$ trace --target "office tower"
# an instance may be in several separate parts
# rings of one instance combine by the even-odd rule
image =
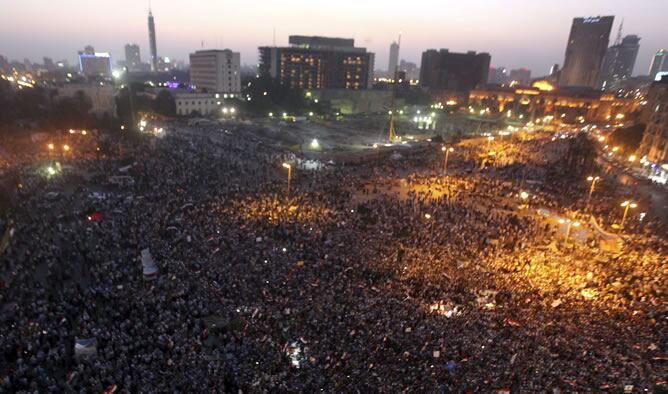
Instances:
[[[260,74],[278,79],[280,83],[294,89],[369,89],[373,80],[374,54],[367,52],[366,48],[355,47],[353,39],[332,38],[309,36],[289,36],[290,47],[260,47]]]
[[[509,75],[507,69],[504,67],[498,67],[494,68],[490,68],[489,73],[488,79],[487,83],[494,85],[501,85],[505,84],[509,82]]]
[[[238,93],[241,91],[240,60],[240,54],[227,49],[223,50],[201,50],[194,53],[190,54],[190,82],[197,90],[206,90],[209,92],[232,93]]]
[[[399,51],[399,45],[395,42],[393,42],[390,47],[389,57],[388,72],[389,75],[392,76],[396,73],[398,65]]]
[[[151,71],[157,72],[158,68],[158,60],[157,51],[156,36],[154,18],[150,9],[149,10],[148,18],[149,40],[151,55]]]
[[[531,70],[524,68],[516,69],[510,71],[509,79],[511,83],[515,82],[517,84],[521,86],[529,86],[531,79]]]
[[[56,67],[54,62],[52,58],[46,57],[43,58],[43,62],[44,68],[48,71],[53,71]]]
[[[111,73],[112,62],[110,54],[105,52],[99,53],[94,51],[91,46],[87,46],[83,51],[79,51],[79,58],[80,72],[87,77],[109,77]]]
[[[559,86],[575,86],[597,88],[601,66],[608,47],[611,29],[615,16],[605,16],[602,17],[574,18],[570,33],[563,66],[559,79]]]
[[[135,71],[140,69],[141,62],[140,49],[137,44],[125,44],[125,59],[126,65],[130,71]]]
[[[654,56],[650,66],[649,75],[651,79],[655,79],[659,72],[668,72],[668,50],[660,49]]]
[[[7,58],[1,55],[0,56],[0,71],[7,72],[11,71],[10,70],[10,64]]]
[[[402,59],[400,62],[399,66],[399,70],[401,71],[405,71],[406,73],[406,78],[409,80],[418,80],[419,78],[419,68],[416,63],[405,61],[407,60]]]
[[[446,48],[439,51],[433,49],[423,52],[420,76],[420,85],[425,88],[432,91],[456,91],[461,92],[468,91],[481,84],[485,84],[488,78],[491,56],[487,53],[477,53],[473,50],[466,53],[457,53],[449,52]]]
[[[599,86],[603,89],[615,89],[617,83],[631,77],[639,49],[639,45],[640,37],[633,35],[627,35],[619,42],[609,48],[604,59],[601,71],[600,82]]]

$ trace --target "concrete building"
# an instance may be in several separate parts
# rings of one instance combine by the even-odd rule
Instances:
[[[524,68],[516,69],[510,71],[509,78],[509,83],[514,85],[525,86],[529,86],[531,81],[531,70]]]
[[[420,70],[416,63],[405,61],[407,60],[401,59],[399,66],[399,70],[406,73],[406,79],[411,80],[419,80],[420,74]]]
[[[150,9],[149,8],[148,21],[149,39],[150,51],[150,55],[151,71],[155,72],[158,71],[158,62],[157,47],[156,36],[155,23],[154,18]]]
[[[649,120],[642,139],[638,153],[655,171],[655,176],[663,177],[665,179],[668,175],[668,77],[664,77],[662,80],[652,83],[649,89],[646,108],[649,113]]]
[[[241,93],[240,54],[227,49],[223,50],[203,50],[190,54],[190,82],[198,90],[206,90],[211,93]]]
[[[566,87],[570,86],[598,88],[599,76],[603,60],[608,47],[610,34],[615,16],[604,16],[602,17],[574,18],[570,33],[566,50],[564,63],[559,80],[559,86]]]
[[[57,94],[56,98],[63,97],[74,97],[80,91],[91,100],[92,106],[90,112],[95,115],[101,117],[106,115],[112,117],[116,115],[115,108],[115,91],[114,87],[111,83],[96,82],[82,83],[68,83],[57,87]]]
[[[341,113],[345,115],[368,113],[374,113],[385,112],[391,106],[392,94],[391,90],[369,89],[362,90],[340,89],[323,89],[313,91],[313,98],[323,101],[327,101],[331,102],[332,107],[337,109]],[[395,103],[398,107],[401,103]]]
[[[176,92],[172,92],[175,102],[177,115],[184,116],[198,115],[203,116],[233,116],[237,113],[237,109],[230,105],[225,105],[225,99],[234,98],[234,95],[221,93],[203,93],[183,90]]]
[[[583,88],[554,88],[545,81],[535,82],[532,87],[509,87],[489,86],[482,89],[471,90],[468,100],[470,113],[477,114],[483,111],[486,116],[499,116],[511,119],[521,119],[525,121],[533,121],[538,124],[544,124],[544,119],[548,119],[553,124],[576,124],[590,122],[603,124],[613,122],[619,114],[626,116],[637,110],[639,106],[639,101],[631,98],[619,98],[612,94],[605,93],[599,90]]]
[[[492,67],[489,72],[488,79],[487,83],[493,85],[500,85],[507,84],[509,80],[509,75],[508,70],[504,67]]]
[[[658,73],[663,72],[668,72],[668,50],[660,49],[654,56],[651,63],[649,71],[649,75],[651,79],[655,79]]]
[[[398,65],[399,57],[399,45],[394,41],[390,46],[389,56],[388,71],[388,76],[392,77],[396,73]]]
[[[436,50],[432,49],[427,51],[423,52],[420,74],[420,86],[433,93],[445,91],[466,92],[473,90],[476,86],[487,83],[491,57],[488,53],[477,53],[473,50],[466,53],[456,53],[450,52],[446,49]]]
[[[125,59],[126,65],[130,71],[141,71],[141,60],[140,49],[137,44],[125,44]]]
[[[87,77],[102,77],[106,78],[111,76],[112,66],[111,54],[104,52],[95,52],[92,46],[87,46],[84,50],[79,52],[79,66],[81,74]]]
[[[289,36],[290,47],[260,47],[260,62],[259,71],[261,75],[269,76],[279,80],[282,84],[294,89],[365,89],[370,88],[373,82],[374,54],[367,52],[366,48],[355,47],[353,39],[332,38],[312,36]]]
[[[600,81],[600,87],[605,90],[616,90],[618,83],[631,77],[632,75],[640,46],[640,38],[636,35],[627,35],[618,43],[608,48],[601,70]]]

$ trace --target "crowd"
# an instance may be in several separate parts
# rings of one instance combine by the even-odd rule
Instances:
[[[403,151],[401,159],[350,166],[328,165],[316,173],[298,169],[295,155],[244,134],[243,126],[222,134],[216,127],[173,126],[189,132],[170,132],[162,138],[141,138],[121,154],[65,160],[73,169],[49,179],[35,171],[37,165],[22,165],[11,240],[1,259],[0,317],[5,328],[0,336],[0,392],[99,392],[116,389],[128,392],[294,391],[361,392],[495,391],[532,392],[650,390],[666,386],[666,239],[660,223],[629,224],[623,251],[612,254],[598,249],[595,239],[565,242],[558,229],[519,204],[517,193],[525,188],[531,192],[531,204],[562,212],[578,210],[582,203],[582,187],[567,191],[558,185],[573,181],[552,175],[554,162],[534,162],[528,171],[517,168],[522,162],[480,170],[475,146],[452,155],[447,178],[443,175],[440,155]],[[140,251],[148,248],[159,269],[156,277],[144,278]],[[605,218],[618,205],[613,195],[596,206],[595,216]],[[108,181],[121,170],[135,182],[120,187]],[[289,193],[282,161],[296,165]],[[539,150],[543,145],[533,140],[513,149]],[[84,355],[77,344],[94,348]]]

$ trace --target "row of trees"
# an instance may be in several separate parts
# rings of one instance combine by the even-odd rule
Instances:
[[[36,122],[41,129],[60,129],[95,126],[97,120],[88,113],[92,107],[91,100],[82,92],[78,92],[73,96],[59,97],[56,90],[39,87],[14,91],[7,81],[0,80],[0,128],[9,128],[21,121]]]

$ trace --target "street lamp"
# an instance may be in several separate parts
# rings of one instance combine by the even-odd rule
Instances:
[[[448,162],[449,154],[450,152],[454,152],[454,148],[450,147],[451,148],[442,147],[441,149],[445,156],[444,161],[444,172],[446,176],[447,174]]]
[[[71,150],[70,149],[69,145],[65,144],[64,146],[63,144],[63,150],[67,152],[67,151]]]
[[[595,189],[596,182],[600,179],[598,176],[594,177],[595,176],[589,176],[587,179],[587,181],[591,182],[591,185],[586,205],[588,207],[590,203],[592,195]]]
[[[291,181],[291,177],[292,167],[290,164],[286,163],[282,163],[282,166],[288,170],[288,177],[287,192],[288,196],[290,195]]]
[[[635,209],[637,206],[637,204],[633,202],[627,200],[622,203],[621,206],[625,208],[622,220],[620,226],[623,230],[624,224],[628,214],[629,209],[631,208]]]
[[[54,145],[53,143],[49,143],[47,146],[50,151],[51,149],[51,151],[55,149]]]

